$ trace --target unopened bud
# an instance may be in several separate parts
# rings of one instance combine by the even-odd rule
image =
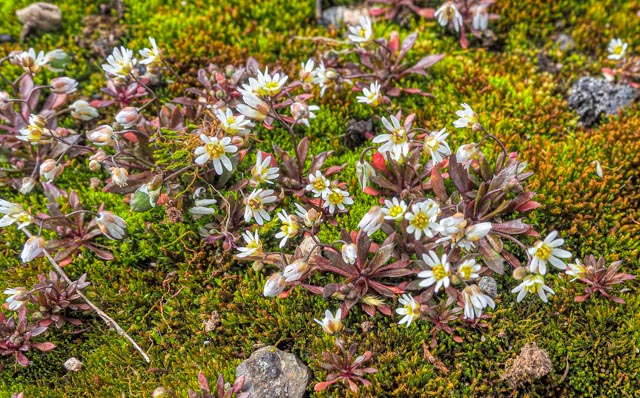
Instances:
[[[102,125],[91,131],[86,133],[86,136],[89,141],[95,145],[100,146],[110,146],[113,142],[113,136],[114,132],[112,127],[108,125]]]
[[[40,176],[49,182],[54,180],[63,170],[63,166],[57,164],[55,160],[51,159],[46,159],[40,166],[39,170]]]
[[[357,247],[354,243],[350,243],[348,244],[344,244],[341,249],[343,261],[345,261],[345,263],[353,265],[356,262],[357,258]]]
[[[514,279],[519,280],[523,279],[527,274],[527,269],[523,267],[518,267],[513,270],[513,274]]]
[[[35,178],[29,177],[24,177],[22,180],[21,186],[19,190],[20,193],[25,194],[26,194],[32,191],[35,186],[36,182]]]
[[[278,295],[283,291],[286,286],[286,279],[282,274],[278,272],[270,276],[266,283],[262,294],[266,297],[274,297]]]
[[[62,76],[64,77],[57,77],[51,80],[50,85],[54,93],[59,94],[69,94],[76,91],[78,85],[77,81],[71,78]]]
[[[112,181],[116,184],[121,187],[127,186],[128,175],[128,171],[124,168],[120,167],[112,167],[110,171],[111,171]]]
[[[133,107],[125,107],[116,115],[115,119],[123,128],[127,129],[131,128],[139,122],[143,118],[139,113],[137,108]]]
[[[309,118],[310,114],[309,113],[309,109],[307,105],[307,104],[300,102],[294,102],[291,106],[291,113],[295,120],[297,120]]]

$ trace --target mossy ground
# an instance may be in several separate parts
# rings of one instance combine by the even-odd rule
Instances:
[[[499,39],[494,48],[461,50],[455,39],[434,22],[412,21],[412,28],[421,31],[412,58],[424,53],[447,52],[447,57],[430,70],[429,77],[412,79],[410,84],[426,88],[437,98],[402,97],[393,104],[418,113],[420,126],[431,129],[449,128],[461,101],[471,104],[487,127],[505,142],[509,150],[521,152],[535,174],[530,183],[543,205],[528,218],[543,234],[557,228],[575,255],[602,254],[610,261],[624,259],[624,272],[638,274],[640,242],[640,112],[636,106],[592,129],[581,128],[564,100],[567,87],[582,75],[599,75],[609,39],[619,36],[629,43],[631,53],[640,51],[639,1],[604,0],[542,1],[499,0],[496,10],[502,17],[493,25]],[[198,370],[214,379],[221,372],[231,380],[236,366],[260,344],[275,344],[298,355],[314,372],[315,382],[325,375],[319,366],[320,352],[332,349],[332,341],[313,321],[328,305],[319,297],[297,289],[287,300],[263,298],[261,290],[268,272],[252,270],[248,264],[231,262],[218,248],[201,243],[196,224],[186,214],[184,223],[168,223],[161,207],[144,214],[132,214],[119,196],[90,190],[86,166],[78,163],[79,173],[64,173],[63,188],[76,189],[87,209],[103,204],[127,219],[129,238],[112,246],[117,260],[103,263],[86,251],[65,269],[74,278],[88,272],[90,298],[119,322],[153,358],[149,366],[129,345],[96,317],[85,316],[85,328],[53,330],[46,336],[59,347],[46,354],[31,353],[32,365],[15,371],[11,362],[3,359],[4,369],[0,374],[0,398],[25,390],[27,397],[149,396],[157,386],[172,387],[181,397],[196,387]],[[501,280],[497,306],[485,329],[457,328],[462,344],[441,333],[433,353],[451,372],[445,375],[423,358],[421,342],[430,339],[429,325],[421,322],[409,329],[396,325],[397,319],[371,318],[356,310],[345,320],[350,338],[375,353],[372,363],[380,371],[369,378],[374,385],[360,396],[592,396],[607,397],[640,396],[640,300],[637,281],[626,286],[632,289],[620,295],[628,302],[624,306],[596,297],[581,305],[572,301],[582,288],[560,275],[547,279],[556,293],[547,304],[528,299],[519,305],[509,291],[516,281]],[[291,71],[316,50],[312,42],[292,41],[291,36],[331,35],[314,24],[314,1],[179,0],[167,1],[126,2],[124,45],[140,49],[152,35],[184,74],[210,63],[240,63],[251,54],[263,64],[277,64]],[[83,16],[97,11],[97,5],[69,0],[55,1],[64,11],[64,24],[60,31],[30,36],[23,46],[46,50],[61,47],[75,55],[69,76],[84,76],[81,93],[93,95],[102,79],[98,63],[72,40],[81,33]],[[344,97],[324,99],[324,106],[309,131],[313,150],[336,149],[340,155],[332,163],[352,162],[358,154],[342,148],[346,118],[374,116],[374,112]],[[549,352],[554,371],[543,379],[514,391],[499,379],[505,363],[532,340]],[[22,266],[17,259],[24,237],[13,228],[4,228],[0,266],[0,289],[32,284],[49,266],[41,259]],[[25,0],[9,0],[0,5],[0,32],[19,36],[20,27],[13,12],[29,3]],[[360,193],[351,214],[341,218],[341,225],[354,228],[373,200]],[[562,52],[552,43],[558,32],[570,35],[576,43],[573,52]],[[480,138],[469,131],[452,130],[451,147]],[[562,66],[556,74],[542,71],[537,59],[540,52]],[[73,355],[85,363],[79,373],[66,373],[61,363]],[[378,36],[399,28],[403,36],[411,31],[380,20],[374,26]],[[221,320],[215,331],[205,332],[203,322],[215,309]],[[335,387],[314,396],[342,396],[348,393]],[[355,174],[350,167],[340,178],[355,186]],[[37,194],[27,198],[33,209],[43,208]],[[594,160],[604,165],[604,179],[596,177]],[[6,188],[0,188],[2,198],[22,200]],[[360,334],[360,323],[371,320],[375,328]],[[322,239],[335,239],[337,228],[323,233]],[[21,47],[17,44],[2,44],[4,53]]]

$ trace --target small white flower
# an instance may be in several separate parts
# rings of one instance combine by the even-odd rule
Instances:
[[[262,253],[262,243],[258,234],[256,229],[253,236],[250,231],[245,231],[242,236],[246,244],[244,247],[238,247],[238,251],[240,252],[236,257],[242,258]]]
[[[418,274],[418,278],[424,278],[424,280],[419,283],[419,286],[424,287],[428,287],[435,284],[435,292],[437,293],[441,287],[448,288],[450,284],[450,279],[449,277],[451,273],[447,254],[443,254],[442,258],[438,258],[437,254],[434,251],[430,250],[428,254],[423,254],[422,257],[423,261],[432,269],[428,270],[422,271]]]
[[[464,165],[464,169],[468,169],[472,162],[472,158],[478,151],[478,146],[474,143],[469,143],[471,144],[466,144],[459,147],[456,153],[456,161],[460,164]]]
[[[222,125],[222,128],[227,134],[232,135],[238,134],[241,135],[246,135],[250,133],[250,128],[255,126],[250,120],[245,119],[244,115],[235,116],[231,109],[227,108],[224,112],[222,109],[215,109],[215,115]]]
[[[31,177],[26,176],[28,177],[23,177],[19,191],[21,193],[25,195],[31,192],[35,186],[36,184],[36,179]]]
[[[14,223],[17,223],[18,230],[27,226],[33,222],[33,217],[27,212],[23,208],[20,204],[15,204],[2,199],[0,199],[0,214],[5,214],[0,220],[0,227],[5,227]]]
[[[266,283],[262,294],[266,297],[274,297],[278,295],[283,291],[286,286],[286,281],[283,275],[279,272],[270,276]]]
[[[107,64],[103,64],[102,67],[107,73],[114,76],[124,78],[128,76],[132,71],[137,61],[133,56],[133,52],[122,45],[120,48],[116,47],[113,50],[112,54],[107,57]]]
[[[457,33],[463,24],[463,20],[462,16],[452,1],[447,1],[436,11],[434,15],[438,20],[439,24],[445,28],[450,22]]]
[[[490,231],[492,227],[490,222],[483,222],[467,227],[464,232],[464,239],[458,242],[460,246],[469,251],[475,248],[475,242],[486,236]]]
[[[23,263],[27,263],[31,261],[35,258],[43,254],[44,250],[45,240],[41,237],[35,236],[31,236],[27,241],[24,246],[21,256]]]
[[[547,261],[555,267],[562,270],[566,270],[566,266],[562,258],[571,258],[571,252],[558,248],[564,244],[564,239],[555,239],[557,235],[557,231],[553,231],[544,239],[546,240],[536,242],[535,247],[528,248],[528,252],[532,257],[529,269],[530,272],[536,272],[542,275],[546,274],[547,268]]]
[[[299,80],[305,83],[312,84],[316,73],[315,67],[315,63],[313,59],[308,59],[306,62],[302,63],[302,67],[299,73]]]
[[[438,232],[443,236],[437,240],[436,243],[451,241],[451,243],[454,247],[460,241],[464,238],[464,230],[467,224],[467,221],[462,213],[457,213],[452,216],[441,219],[437,228],[436,228]]]
[[[484,309],[488,306],[495,309],[495,303],[491,297],[482,292],[478,285],[473,284],[465,287],[462,293],[465,305],[464,310],[464,318],[471,319],[481,317]]]
[[[537,293],[542,301],[546,303],[548,301],[547,298],[546,292],[550,294],[554,294],[554,291],[552,289],[545,285],[544,278],[542,275],[535,274],[531,274],[524,277],[523,282],[511,291],[511,293],[518,293],[517,302],[521,302],[528,293]]]
[[[27,290],[23,287],[19,287],[15,288],[11,288],[4,290],[2,294],[9,295],[5,301],[9,304],[9,311],[17,311],[24,303],[28,301],[29,297],[28,298]]]
[[[322,173],[318,169],[313,176],[313,174],[309,174],[308,178],[310,183],[306,186],[306,190],[312,192],[314,197],[322,197],[324,200],[331,192],[330,183],[328,179],[324,177]]]
[[[403,220],[407,209],[406,203],[402,200],[399,201],[395,196],[392,200],[385,200],[385,206],[381,210],[384,215],[384,219],[388,220],[392,220],[399,221]]]
[[[253,185],[258,186],[260,183],[273,184],[273,180],[277,179],[279,176],[279,167],[270,167],[272,157],[270,156],[263,159],[262,151],[258,151],[256,159],[256,163],[251,172]]]
[[[250,119],[262,121],[266,119],[270,109],[269,105],[261,99],[252,93],[246,92],[243,96],[243,104],[238,104],[236,107],[237,111],[245,116]]]
[[[274,191],[270,190],[256,189],[248,197],[244,199],[245,206],[245,211],[244,218],[247,223],[254,217],[258,225],[263,225],[264,221],[269,221],[271,218],[269,214],[265,209],[265,205],[275,202],[277,199],[275,195],[273,195]]]
[[[483,31],[487,29],[489,20],[489,15],[487,11],[487,5],[485,4],[476,5],[473,15],[472,25],[475,30]]]
[[[365,232],[369,236],[373,235],[373,234],[380,229],[385,218],[384,212],[382,210],[379,206],[373,206],[363,217],[359,223],[358,228]]]
[[[356,262],[357,258],[357,246],[353,243],[349,243],[347,244],[343,244],[342,249],[341,247],[342,258],[345,263],[353,265]]]
[[[293,282],[297,281],[302,278],[303,275],[310,269],[309,264],[301,259],[298,259],[286,266],[283,272],[283,276],[285,277],[286,282]]]
[[[427,199],[421,202],[413,204],[411,208],[411,212],[407,212],[405,215],[405,219],[409,221],[406,232],[410,234],[415,234],[415,239],[419,240],[423,234],[428,238],[432,238],[434,235],[433,229],[437,230],[440,227],[435,222],[440,212],[440,210],[436,202],[430,199]]]
[[[323,97],[328,87],[332,85],[339,75],[334,69],[327,69],[322,61],[316,70],[313,78],[313,82],[321,88],[320,96]]]
[[[330,193],[326,197],[324,202],[323,207],[328,207],[331,214],[335,213],[337,208],[340,211],[345,211],[346,209],[345,205],[353,205],[353,200],[350,196],[349,192],[341,189],[338,187],[332,187]]]
[[[286,244],[288,239],[296,236],[298,232],[299,228],[299,224],[295,215],[290,215],[284,210],[279,210],[278,217],[282,224],[280,228],[280,232],[275,235],[276,238],[281,239],[279,246],[282,249]]]
[[[70,106],[71,112],[71,116],[76,119],[81,119],[79,120],[87,121],[95,118],[99,116],[98,110],[85,101],[83,100],[77,100]]]
[[[216,137],[209,137],[204,134],[200,134],[200,138],[206,144],[195,149],[195,155],[199,156],[195,160],[195,164],[202,165],[211,160],[216,173],[219,175],[223,174],[224,170],[232,171],[233,166],[227,154],[228,153],[234,153],[238,151],[238,149],[235,145],[231,144],[231,137],[223,137],[221,140]]]
[[[297,210],[295,210],[296,215],[301,219],[308,228],[312,228],[320,224],[322,220],[322,213],[312,208],[308,210],[304,207],[298,203],[295,203]]]
[[[160,62],[160,56],[161,54],[159,49],[154,38],[148,37],[152,47],[151,49],[145,48],[139,51],[140,56],[144,59],[140,59],[140,63],[148,65],[151,64],[156,64]]]
[[[112,167],[110,170],[113,183],[121,187],[127,186],[128,185],[127,180],[128,182],[128,172],[125,168],[121,167]]]
[[[142,119],[142,115],[141,115],[136,107],[125,107],[115,116],[115,120],[125,129],[129,129],[136,125]]]
[[[434,164],[438,164],[444,160],[444,158],[450,155],[451,151],[446,141],[449,134],[446,132],[446,128],[444,128],[438,132],[435,131],[433,132],[425,138],[424,145],[425,152],[429,151],[428,152],[431,156]]]
[[[456,111],[456,115],[460,118],[453,122],[455,128],[473,128],[473,125],[478,122],[479,119],[477,113],[475,113],[469,105],[465,103],[462,103],[463,110]]]
[[[602,167],[599,161],[597,159],[595,162],[594,160],[595,166],[596,174],[599,178],[603,178],[603,172]]]
[[[372,28],[372,22],[370,18],[363,16],[361,16],[359,20],[359,24],[355,26],[351,26],[348,28],[350,33],[348,36],[349,40],[355,43],[361,43],[361,44],[369,42],[372,38],[373,33]]]
[[[340,331],[343,327],[341,319],[342,313],[340,308],[336,311],[335,316],[328,310],[325,311],[325,317],[321,320],[315,319],[313,320],[321,326],[325,333],[332,335],[335,333]]]
[[[48,62],[43,51],[41,51],[36,55],[35,49],[31,48],[27,51],[23,51],[19,54],[15,55],[14,60],[16,63],[24,68],[27,73],[35,74],[39,72],[44,65],[45,67]]]
[[[396,309],[396,313],[400,315],[404,315],[402,319],[398,323],[401,325],[406,323],[406,327],[408,328],[414,319],[420,316],[421,313],[420,304],[415,301],[413,297],[406,294],[403,294],[399,301],[402,306]]]
[[[627,49],[628,45],[625,41],[624,43],[620,38],[615,38],[610,41],[608,46],[608,50],[609,54],[608,59],[615,60],[620,60],[624,55]]]
[[[309,119],[315,119],[316,117],[314,111],[318,111],[320,108],[316,105],[308,105],[302,102],[294,102],[291,106],[291,112],[294,119],[296,123],[305,125],[306,127],[310,127]]]
[[[96,219],[96,223],[99,228],[104,235],[111,239],[117,240],[122,239],[126,236],[126,224],[125,220],[111,212],[103,210],[103,211],[98,212],[98,218]]]
[[[42,179],[48,182],[52,181],[61,174],[64,168],[62,165],[56,163],[55,159],[47,159],[42,162],[39,168],[39,173]]]
[[[457,265],[457,269],[456,273],[459,278],[464,281],[467,281],[478,278],[479,276],[478,272],[481,270],[481,265],[477,263],[474,258],[469,258]]]
[[[112,127],[108,125],[102,125],[86,133],[86,138],[93,144],[97,146],[110,146],[113,142],[114,131]]]
[[[375,137],[374,136],[373,143],[383,144],[377,151],[383,154],[386,153],[391,153],[392,159],[399,160],[407,155],[409,151],[409,138],[406,129],[403,127],[395,116],[391,115],[390,117],[390,121],[383,117],[382,120],[384,127],[391,133],[387,134],[382,134]]]
[[[288,76],[284,74],[280,75],[280,73],[274,73],[273,75],[269,75],[267,67],[265,72],[257,71],[258,75],[257,82],[257,90],[256,94],[263,97],[266,96],[275,96],[280,93],[282,89],[288,78]]]
[[[584,278],[587,274],[587,270],[586,268],[579,259],[576,259],[574,263],[569,264],[567,269],[565,271],[567,275],[574,276],[574,278],[570,281],[574,282],[573,281],[580,278]]]
[[[40,115],[34,114],[29,115],[29,123],[26,128],[19,130],[20,135],[16,136],[17,139],[24,141],[29,142],[33,145],[35,145],[41,142],[44,143],[50,142],[50,138],[52,134],[50,130],[46,126],[46,119]]]
[[[382,100],[382,95],[380,91],[381,87],[380,83],[377,80],[371,83],[369,88],[364,87],[362,90],[363,95],[356,98],[358,103],[363,103],[371,105],[373,107],[379,105]]]
[[[50,85],[54,93],[59,94],[69,94],[75,92],[78,84],[76,80],[68,77],[56,77],[50,81]]]
[[[362,162],[358,160],[355,165],[356,169],[356,174],[357,178],[362,190],[364,190],[368,185],[369,180],[371,176],[376,176],[376,172],[374,168],[367,162]]]

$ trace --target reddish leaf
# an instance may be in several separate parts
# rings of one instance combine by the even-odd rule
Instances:
[[[387,171],[386,161],[384,157],[381,153],[376,151],[372,156],[372,164],[374,168],[380,171]]]
[[[52,350],[56,348],[56,347],[57,346],[50,342],[45,342],[41,343],[31,343],[31,346],[39,350],[44,352]]]
[[[363,189],[363,193],[373,196],[378,196],[379,194],[379,192],[373,188],[369,186],[368,186]]]
[[[329,386],[337,381],[339,379],[337,379],[330,381],[326,381],[317,383],[314,387],[314,391],[321,391],[325,389]]]
[[[448,196],[444,182],[444,180],[441,174],[438,169],[439,168],[433,167],[431,174],[431,181],[430,179],[432,189],[436,195],[442,202],[447,202]]]
[[[400,44],[399,35],[397,31],[392,31],[390,34],[389,42],[387,46],[389,50],[392,54],[395,54],[398,50],[400,46]],[[403,48],[404,46],[404,41],[403,43]]]
[[[516,210],[520,212],[525,212],[533,210],[541,206],[542,206],[539,202],[533,201],[529,201],[519,206],[514,210]]]
[[[418,36],[418,32],[416,31],[411,34],[404,39],[402,43],[402,46],[396,60],[396,65],[398,65],[407,53],[414,45],[416,41]]]
[[[434,18],[435,10],[434,8],[422,8],[416,13],[422,17],[426,19],[432,19]]]
[[[21,366],[25,366],[25,367],[29,365],[29,361],[28,359],[22,352],[18,351],[16,353],[16,359],[19,365],[20,364]]]

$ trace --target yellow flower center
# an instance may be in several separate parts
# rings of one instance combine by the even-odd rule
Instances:
[[[433,136],[429,136],[425,141],[425,144],[434,151],[436,151],[440,146],[441,145],[439,141]]]
[[[416,303],[409,302],[409,303],[404,306],[404,307],[406,310],[408,315],[420,316],[420,306]]]
[[[391,137],[392,141],[396,144],[400,144],[406,142],[406,132],[404,129],[400,128],[395,130],[391,132]]]
[[[534,285],[526,286],[525,288],[528,293],[537,293],[537,292],[539,289],[539,285],[537,284],[532,284]]]
[[[538,249],[535,254],[535,256],[539,258],[540,260],[547,261],[551,256],[552,248],[545,243],[543,243]]]
[[[226,120],[228,125],[231,125],[235,123],[236,122],[236,118],[234,117],[228,117]]]
[[[206,144],[205,147],[206,151],[210,157],[210,158],[215,159],[223,155],[224,155],[225,151],[224,150],[224,146],[218,142],[214,142],[212,143]]]
[[[329,202],[334,205],[336,206],[342,204],[344,200],[344,196],[339,192],[332,192],[328,197]]]
[[[326,185],[323,179],[321,178],[317,178],[312,184],[313,187],[318,191],[323,191],[325,188],[326,190]]]
[[[427,226],[429,222],[429,218],[427,216],[424,212],[419,212],[411,221],[411,225],[412,225],[418,229],[422,230],[423,229]]]
[[[366,28],[362,27],[361,27],[359,31],[359,36],[362,38],[366,38]]]
[[[470,279],[471,275],[473,272],[473,268],[469,265],[465,265],[461,267],[460,272],[462,276],[462,278],[466,280]]]
[[[623,51],[623,46],[616,46],[615,48],[614,46],[613,53],[616,55],[620,55]]]
[[[446,277],[447,277],[447,272],[442,264],[439,264],[432,268],[433,274],[436,279],[436,280],[440,280]]]
[[[403,213],[403,209],[401,206],[397,205],[396,205],[389,209],[389,213],[392,217],[396,218],[397,217]]]
[[[263,208],[263,203],[261,199],[259,198],[253,198],[248,201],[248,205],[251,209],[255,210],[259,210]]]

